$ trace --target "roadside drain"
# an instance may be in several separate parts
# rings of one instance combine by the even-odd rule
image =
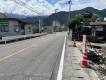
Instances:
[[[85,77],[76,77],[82,79]]]
[[[80,69],[74,69],[77,70],[82,70]]]
[[[73,63],[78,65],[80,64],[78,63]]]
[[[79,60],[77,59],[71,59],[74,60]]]
[[[74,57],[78,57],[76,56],[71,56]]]

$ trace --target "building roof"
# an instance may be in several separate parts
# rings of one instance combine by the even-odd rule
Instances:
[[[7,17],[4,13],[0,13],[0,18],[7,18]]]
[[[24,24],[35,24],[35,23],[27,21],[25,21],[20,19],[14,18],[0,18],[0,20],[12,20],[17,21]]]
[[[106,26],[106,22],[91,22],[90,25],[93,26]]]
[[[0,18],[0,20],[12,20],[16,21],[21,22],[19,19],[13,18]]]

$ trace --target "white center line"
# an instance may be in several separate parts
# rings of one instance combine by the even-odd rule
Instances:
[[[18,54],[32,47],[26,47],[28,48],[24,48],[18,51],[13,53],[13,54],[7,56],[0,59],[0,63],[1,62],[5,60]]]

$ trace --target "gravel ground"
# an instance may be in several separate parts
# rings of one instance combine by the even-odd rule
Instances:
[[[106,47],[103,47],[102,49],[103,51],[103,55],[102,55],[104,58],[104,64],[100,65],[99,64],[99,69],[101,73],[103,73],[104,76],[106,76]]]
[[[104,59],[104,62],[103,63],[98,65],[99,64],[95,64],[94,66],[100,75],[100,80],[106,80],[106,47],[104,46],[95,45],[101,47],[100,52],[97,52],[101,54]],[[95,47],[95,49],[96,49],[96,48]]]
[[[96,64],[92,65],[92,67],[96,73],[97,73],[99,78],[101,78],[98,80],[106,80],[106,44],[102,44],[94,43],[89,44],[93,46],[92,47],[96,49],[98,52],[96,52],[102,54],[102,55],[104,58],[104,63],[102,64],[98,64],[100,65]],[[82,50],[82,43],[78,42],[80,46],[79,49]],[[97,48],[98,48],[98,49],[97,50]]]

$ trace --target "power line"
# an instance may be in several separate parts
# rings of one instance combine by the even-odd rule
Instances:
[[[69,0],[67,1],[63,4],[68,4],[69,6],[69,12],[68,19],[69,21],[71,17],[71,13],[72,3],[73,5],[72,0]]]
[[[33,7],[30,6],[26,3],[24,1],[21,0],[19,0],[20,1],[20,3],[16,0],[15,1],[16,3],[30,10],[29,10],[41,15],[41,13],[38,12],[37,10],[35,10]],[[50,9],[46,5],[43,5],[46,9]],[[21,4],[20,3],[21,3]],[[29,7],[28,7],[29,6]]]
[[[31,11],[40,15],[42,14],[40,13],[36,10],[34,9],[26,3],[20,0],[21,4],[24,4],[20,6],[26,7],[25,8],[30,10]],[[20,3],[17,3],[17,0],[15,0],[16,3],[20,5]],[[29,7],[28,8],[28,6],[29,6]]]
[[[25,8],[31,11],[32,12],[33,12],[39,15],[42,15],[42,13],[40,13],[40,12],[36,10],[25,2],[21,0],[10,0],[12,1],[19,5],[20,5]],[[47,6],[43,4],[43,5],[46,9],[50,10]],[[9,0],[4,0],[7,1]],[[43,3],[44,3],[44,2],[43,1]]]
[[[36,10],[35,10],[30,6],[26,3],[20,0],[16,1],[18,0],[12,0],[12,1],[21,6],[31,11],[32,12],[37,13],[35,14],[41,15],[41,13],[40,13]],[[28,6],[29,6],[29,7],[28,8]]]

